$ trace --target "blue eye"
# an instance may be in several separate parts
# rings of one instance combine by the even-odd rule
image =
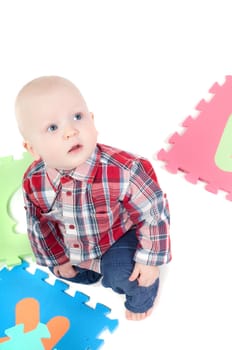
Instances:
[[[82,115],[78,113],[74,115],[74,120],[81,120],[82,119]]]
[[[49,126],[47,130],[50,132],[53,132],[57,130],[58,128],[59,127],[55,124],[53,124]]]

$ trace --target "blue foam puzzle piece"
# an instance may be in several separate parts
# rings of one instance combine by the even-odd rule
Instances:
[[[55,316],[63,316],[69,319],[70,323],[70,327],[68,331],[60,341],[56,345],[57,350],[77,349],[80,350],[96,350],[100,348],[104,342],[103,340],[98,338],[100,333],[107,328],[112,333],[118,325],[118,321],[106,317],[110,312],[109,308],[101,304],[97,304],[95,309],[85,304],[89,300],[88,296],[78,291],[73,297],[64,292],[70,287],[65,283],[57,280],[53,286],[44,281],[49,275],[43,271],[37,269],[34,275],[30,273],[26,270],[29,264],[24,262],[20,265],[15,267],[11,270],[5,268],[0,271],[0,338],[5,336],[5,330],[14,326],[15,322],[15,306],[21,299],[28,298],[33,298],[37,299],[40,305],[40,322],[46,324],[49,320]]]

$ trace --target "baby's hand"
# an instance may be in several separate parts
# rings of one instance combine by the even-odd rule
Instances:
[[[71,278],[76,276],[78,272],[74,269],[70,262],[68,262],[62,265],[56,266],[55,266],[53,270],[54,274],[58,277]]]
[[[159,276],[159,268],[156,266],[144,265],[139,263],[135,263],[135,265],[131,275],[129,278],[130,281],[133,281],[137,279],[139,286],[147,287],[153,284],[155,281]]]

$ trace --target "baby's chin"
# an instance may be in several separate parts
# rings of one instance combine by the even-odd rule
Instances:
[[[57,163],[53,160],[55,159],[50,159],[50,162],[45,162],[49,168],[51,168],[56,169],[60,171],[65,170],[65,171],[72,170],[80,166],[86,162],[90,157],[96,148],[87,148],[82,146],[80,147],[73,147],[66,155],[62,157],[63,161],[62,163],[60,157]]]
[[[47,164],[49,168],[58,169],[56,170],[63,171],[70,171],[80,166],[85,163],[88,158],[89,157],[84,157],[81,159],[76,160],[74,159],[68,162],[64,162],[63,164],[51,164],[50,166]]]

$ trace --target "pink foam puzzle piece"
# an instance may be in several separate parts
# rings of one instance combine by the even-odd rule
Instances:
[[[220,190],[227,192],[226,198],[232,201],[232,76],[226,76],[225,81],[222,85],[215,83],[209,91],[213,95],[210,101],[201,100],[195,108],[199,112],[197,117],[188,116],[181,125],[185,128],[183,134],[174,133],[169,140],[170,148],[167,150],[162,149],[157,153],[157,158],[165,162],[165,167],[169,172],[174,173],[181,171],[185,173],[185,178],[191,183],[196,184],[199,180],[206,183],[205,189],[215,194]]]

